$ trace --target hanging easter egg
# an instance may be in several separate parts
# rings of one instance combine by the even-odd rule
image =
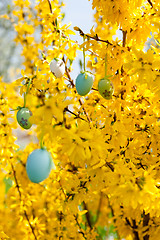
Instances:
[[[87,94],[88,94],[92,87],[93,83],[93,78],[91,74],[87,72],[82,72],[77,76],[75,84],[76,85],[76,89],[79,95],[84,96]]]
[[[19,124],[22,128],[27,129],[31,128],[32,124],[29,122],[29,118],[32,116],[32,112],[27,108],[21,108],[17,113],[17,120]]]
[[[108,100],[111,99],[114,92],[114,88],[112,83],[109,79],[105,78],[107,79],[103,78],[105,79],[101,79],[98,84],[98,90],[101,96],[106,99]]]
[[[48,177],[52,168],[55,168],[55,166],[52,160],[51,154],[45,149],[37,149],[33,151],[28,157],[26,165],[26,169],[28,177],[29,178],[31,182],[36,183],[42,182],[44,180]]]
[[[59,78],[63,76],[65,72],[65,65],[63,61],[64,60],[62,60],[58,58],[54,58],[50,63],[50,68],[51,72],[55,75],[55,77]]]

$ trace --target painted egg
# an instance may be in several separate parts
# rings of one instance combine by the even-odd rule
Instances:
[[[52,159],[51,155],[47,150],[43,149],[37,149],[33,151],[28,157],[26,165],[26,169],[28,177],[33,183],[37,183],[41,182],[46,179],[49,175],[52,168],[55,168],[55,166]]]
[[[50,63],[50,68],[51,72],[55,75],[55,77],[59,78],[63,76],[65,72],[65,65],[63,61],[63,60],[56,58],[54,58]]]
[[[92,87],[93,83],[93,78],[91,74],[87,72],[83,72],[79,74],[76,79],[76,89],[79,95],[84,96],[87,94],[88,94]]]
[[[19,124],[22,128],[27,129],[31,128],[32,124],[29,122],[29,118],[32,116],[32,112],[27,108],[21,108],[17,113],[17,120]]]
[[[114,92],[114,88],[112,82],[108,79],[101,79],[98,84],[98,90],[100,94],[103,98],[108,99],[108,100],[111,99]]]

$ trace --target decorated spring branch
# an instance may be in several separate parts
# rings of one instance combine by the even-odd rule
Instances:
[[[6,14],[0,16],[3,21],[8,21],[15,29],[15,43],[21,46],[21,54],[23,58],[21,74],[19,78],[13,76],[13,81],[6,83],[2,75],[0,82],[0,192],[0,239],[22,240],[36,240],[103,239],[148,240],[159,240],[160,232],[160,99],[160,23],[160,5],[159,0],[112,1],[96,0],[88,1],[95,10],[94,17],[95,24],[87,34],[72,22],[71,26],[63,23],[63,2],[56,0],[26,1],[14,0],[11,10]],[[77,61],[77,52],[83,52],[83,72],[78,72],[76,78],[72,78],[73,63]],[[72,39],[74,34],[79,34],[84,40],[82,44]],[[150,45],[146,45],[151,37],[155,39]]]

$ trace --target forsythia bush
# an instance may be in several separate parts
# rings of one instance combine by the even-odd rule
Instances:
[[[77,25],[72,32],[67,25],[63,25],[62,3],[57,0],[42,0],[35,3],[28,0],[14,0],[14,10],[7,16],[0,16],[9,20],[14,26],[16,33],[15,42],[22,45],[22,51],[24,70],[20,79],[8,84],[0,81],[0,210],[0,238],[13,240],[86,239],[105,239],[112,233],[114,239],[139,240],[159,240],[160,230],[160,101],[160,50],[158,43],[160,39],[160,5],[159,0],[136,0],[132,1],[124,0],[96,0],[90,1],[95,12],[95,26],[86,34]],[[26,168],[27,159],[33,151],[41,148],[51,154],[52,168],[45,179],[36,183],[30,180]],[[78,79],[71,79],[72,64],[75,60],[78,52],[83,50],[84,56],[84,70],[79,77],[80,86],[76,86]],[[15,144],[16,137],[15,130],[19,128],[32,139],[35,135],[38,141],[31,141],[24,150]],[[26,120],[21,115],[21,125],[29,121],[32,126],[25,130],[19,126],[16,115],[23,107],[27,108],[31,116]],[[144,46],[151,33],[158,44],[151,46],[148,51],[144,51]],[[77,31],[84,40],[83,44],[73,41],[72,36]],[[57,62],[59,58],[61,62],[62,70],[60,76],[56,77],[56,71],[61,71],[51,61]],[[40,163],[41,154],[37,159],[36,170],[42,172],[43,168]],[[113,37],[118,29],[122,34],[121,40]],[[89,59],[85,64],[85,52]]]

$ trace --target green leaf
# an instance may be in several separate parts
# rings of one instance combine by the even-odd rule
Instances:
[[[5,194],[7,194],[9,190],[12,186],[12,180],[9,178],[4,178],[3,180],[5,184]]]
[[[106,240],[107,230],[106,226],[102,227],[103,226],[98,226],[97,229],[97,233],[100,235],[96,238],[98,239],[101,240]]]

